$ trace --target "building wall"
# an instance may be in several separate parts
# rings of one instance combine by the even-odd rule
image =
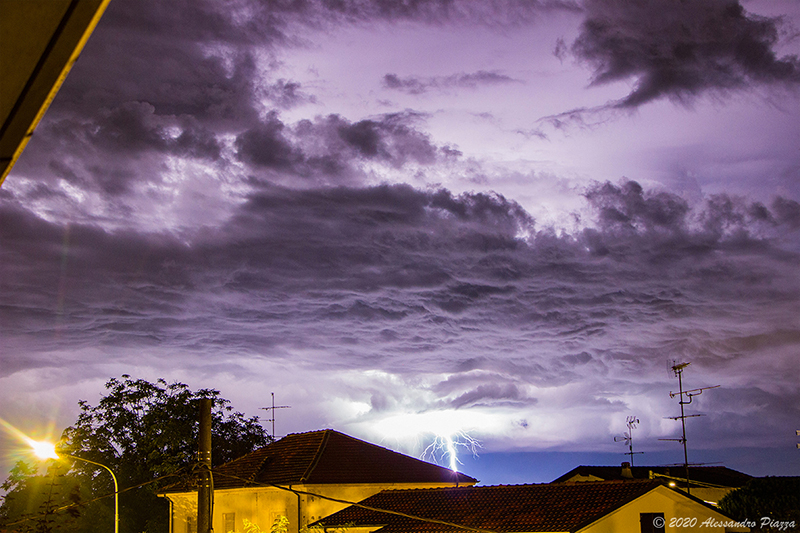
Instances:
[[[581,530],[580,533],[614,533],[625,532],[638,533],[640,529],[640,513],[663,513],[666,533],[691,532],[720,533],[749,531],[749,528],[728,527],[703,523],[710,518],[722,524],[732,521],[720,513],[665,487],[659,487],[654,490],[635,500]]]
[[[216,533],[229,533],[225,526],[225,518],[233,519],[236,533],[244,531],[244,520],[254,523],[264,532],[268,532],[274,522],[282,516],[288,519],[287,533],[298,533],[310,523],[347,507],[349,503],[339,503],[308,494],[298,494],[272,487],[217,490],[214,493],[213,526]],[[387,483],[383,484],[356,484],[294,485],[289,488],[302,492],[353,502],[358,502],[383,490],[392,489],[431,488],[455,485],[439,483]],[[197,498],[196,492],[169,494],[165,495],[173,502],[172,533],[196,533]]]
[[[384,484],[363,484],[333,485],[308,485],[305,491],[351,502],[358,502],[383,490],[421,489],[454,486],[456,484],[444,483],[386,483]],[[311,496],[303,497],[301,528],[306,525],[347,507],[349,505]]]
[[[297,532],[297,497],[292,493],[272,488],[251,488],[249,489],[237,489],[214,491],[213,526],[215,532],[228,533],[225,526],[225,515],[233,514],[234,527],[233,531],[242,532],[245,519],[259,526],[262,531],[268,532],[275,520],[284,515],[296,526],[291,530]],[[197,493],[170,494],[166,496],[173,502],[172,533],[196,533],[192,526],[196,522],[197,508]]]

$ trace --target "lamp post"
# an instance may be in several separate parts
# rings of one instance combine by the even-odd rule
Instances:
[[[119,492],[118,483],[115,475],[111,469],[105,465],[83,458],[67,454],[60,455],[57,453],[53,444],[45,441],[31,441],[30,444],[34,452],[39,458],[46,459],[58,459],[63,457],[67,457],[76,460],[83,461],[102,468],[109,472],[112,477],[114,484],[115,511],[114,522],[114,533],[119,533],[119,511],[118,496]]]

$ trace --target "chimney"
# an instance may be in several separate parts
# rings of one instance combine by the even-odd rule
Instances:
[[[630,463],[628,462],[623,462],[621,465],[622,469],[621,474],[623,478],[629,479],[633,479],[633,476]]]

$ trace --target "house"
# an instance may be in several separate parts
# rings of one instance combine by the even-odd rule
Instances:
[[[386,489],[399,489],[474,486],[477,480],[466,475],[377,446],[330,429],[305,433],[291,434],[256,451],[213,469],[212,474],[214,494],[212,523],[214,530],[225,533],[242,531],[246,519],[267,532],[276,520],[285,520],[289,533],[296,533],[309,523]],[[165,489],[162,495],[172,503],[171,533],[192,533],[196,532],[197,496],[196,489],[184,483]]]
[[[686,485],[685,470],[683,466],[632,466],[624,461],[620,467],[610,466],[579,466],[556,479],[552,483],[638,479],[663,479],[671,486],[685,491]],[[714,505],[730,491],[743,486],[753,478],[749,475],[723,466],[689,466],[689,472],[690,494],[699,498],[708,503]]]
[[[464,533],[470,531],[474,533],[493,532],[512,533],[563,532],[598,533],[688,531],[717,532],[750,531],[713,507],[658,480],[628,480],[618,481],[402,490],[384,491],[311,524],[311,528],[319,527],[326,533]]]

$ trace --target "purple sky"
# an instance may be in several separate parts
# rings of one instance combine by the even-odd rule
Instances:
[[[0,417],[32,434],[73,422],[79,398],[96,404],[107,378],[122,374],[216,388],[245,414],[269,417],[270,392],[291,409],[278,411],[277,434],[329,427],[418,456],[438,436],[469,434],[483,444],[479,454],[518,462],[522,451],[550,461],[559,452],[573,464],[623,460],[620,435],[630,414],[642,421],[634,434],[638,464],[681,462],[679,445],[657,439],[677,437],[675,381],[666,370],[668,360],[692,361],[684,375],[688,388],[722,385],[696,398],[689,409],[708,416],[688,420],[690,455],[756,474],[800,474],[800,450],[793,454],[800,421],[800,59],[800,5],[794,0],[316,0],[114,0],[0,194]],[[519,474],[512,481],[546,481],[561,474]],[[466,473],[481,460],[468,458]]]

